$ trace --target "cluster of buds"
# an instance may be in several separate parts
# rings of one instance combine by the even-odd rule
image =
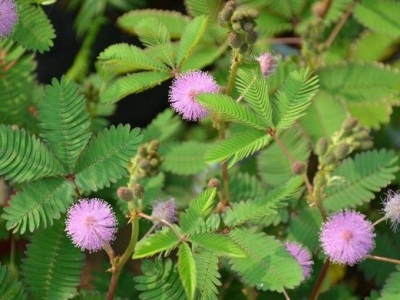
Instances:
[[[222,26],[229,28],[230,32],[229,37],[229,45],[234,49],[239,49],[241,53],[245,53],[249,48],[249,46],[253,45],[257,40],[258,36],[255,28],[257,25],[255,20],[257,19],[259,15],[257,10],[254,9],[238,10],[235,1],[228,1],[223,8],[219,14],[219,20]]]
[[[373,144],[368,130],[359,125],[355,118],[350,117],[343,122],[341,130],[335,133],[331,140],[325,137],[320,138],[317,142],[315,152],[319,157],[320,162],[324,165],[330,165],[335,166],[338,162],[342,160],[355,150],[366,150],[371,148]]]
[[[128,171],[130,174],[131,181],[136,182],[137,179],[154,176],[158,174],[159,168],[164,160],[157,152],[159,148],[159,142],[156,140],[152,140],[151,142],[140,145],[137,152],[136,156],[132,158],[128,165]]]

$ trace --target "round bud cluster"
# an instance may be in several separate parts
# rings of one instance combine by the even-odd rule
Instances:
[[[235,1],[228,1],[220,12],[219,15],[219,20],[222,26],[227,28],[231,31],[229,37],[229,45],[234,49],[239,49],[240,53],[245,53],[249,48],[249,47],[257,42],[258,35],[255,29],[257,25],[255,20],[259,17],[258,11],[254,9],[238,10]]]
[[[159,143],[156,139],[148,143],[145,143],[139,146],[136,156],[131,160],[128,166],[128,170],[132,177],[136,178],[140,178],[151,177],[157,175],[159,171],[159,168],[165,159],[157,153],[159,147]]]

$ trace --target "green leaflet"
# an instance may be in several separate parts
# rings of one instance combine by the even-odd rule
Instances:
[[[210,145],[206,143],[201,143],[193,141],[189,141],[175,144],[169,147],[167,152],[165,153],[164,158],[165,160],[162,165],[162,169],[178,175],[194,175],[203,171],[207,169],[207,165],[205,162],[204,156],[206,152]]]
[[[124,126],[120,125],[117,127],[112,126],[108,129],[105,129],[92,138],[77,162],[74,172],[76,185],[85,191],[95,191],[109,185],[126,174],[126,167],[129,160],[135,156],[137,147],[143,137],[139,133],[139,129],[136,128],[131,131],[128,125]]]
[[[225,121],[232,121],[244,124],[252,127],[256,129],[263,130],[267,129],[271,124],[268,123],[268,120],[263,119],[252,111],[241,104],[236,102],[233,98],[222,94],[204,93],[203,94],[199,94],[195,97],[204,107],[211,111],[211,113],[217,116]]]
[[[323,19],[324,25],[327,27],[336,22],[340,19],[340,18],[346,11],[353,2],[352,0],[332,0],[330,4],[328,9]]]
[[[210,17],[210,19],[214,20],[221,9],[222,7],[222,1],[220,0],[214,1],[216,0],[185,0],[185,5],[188,11],[191,16],[196,16],[205,15]]]
[[[65,212],[69,206],[73,203],[75,193],[75,189],[72,183],[61,178],[49,178],[36,181],[26,186],[24,190],[11,197],[10,205],[4,208],[4,213],[0,216],[7,221],[7,229],[14,232],[18,232],[22,234],[28,231],[32,232],[40,227],[43,228],[53,225],[53,219],[59,219],[61,214]]]
[[[200,194],[194,199],[192,199],[187,210],[183,213],[179,215],[181,230],[190,234],[195,232],[197,226],[202,224],[204,219],[212,212],[213,207],[214,203],[214,199],[216,195],[216,188],[209,188],[204,191]]]
[[[179,275],[186,293],[187,299],[191,300],[194,299],[196,286],[197,282],[196,281],[197,277],[196,273],[196,266],[193,255],[189,246],[187,243],[183,243],[179,246],[178,255],[178,267]]]
[[[325,208],[331,211],[335,211],[346,208],[353,208],[364,203],[368,202],[375,197],[374,193],[386,186],[395,178],[395,173],[400,169],[397,165],[398,158],[393,151],[384,150],[375,150],[364,152],[356,155],[354,159],[350,158],[345,160],[332,172],[331,176],[337,178],[338,182],[334,185],[328,186],[325,191],[326,197],[323,203]]]
[[[302,116],[304,115],[306,109],[310,104],[312,99],[316,94],[318,90],[318,80],[316,76],[311,76],[308,70],[304,69],[298,71],[292,71],[279,88],[273,99],[273,125],[278,129],[286,129]]]
[[[118,18],[117,22],[120,27],[131,34],[135,34],[136,25],[144,20],[146,20],[149,18],[154,18],[160,21],[167,29],[172,39],[178,39],[180,38],[185,27],[189,22],[189,18],[176,11],[170,11],[151,9],[145,9],[143,10],[133,10],[125,14]]]
[[[400,296],[400,266],[396,266],[396,271],[392,273],[391,274],[389,278],[387,279],[385,284],[381,292],[381,297],[378,299],[383,300],[395,300],[399,298]]]
[[[132,72],[140,70],[161,71],[168,71],[168,68],[162,63],[156,60],[150,56],[143,50],[138,47],[124,43],[119,44],[115,44],[110,46],[100,53],[98,58],[99,62],[109,70],[115,73],[125,73]]]
[[[230,257],[247,257],[246,253],[233,241],[232,241],[228,235],[222,235],[217,233],[211,232],[206,232],[202,233],[196,233],[190,237],[190,241],[208,250],[213,252],[218,255]]]
[[[259,179],[256,175],[252,175],[248,173],[242,172],[244,173],[236,173],[230,174],[229,179],[229,186],[231,198],[232,201],[236,202],[247,199],[256,197],[257,196],[265,194],[265,188]]]
[[[53,40],[55,37],[55,31],[49,20],[41,7],[27,3],[22,3],[18,5],[18,13],[19,19],[12,34],[11,38],[27,49],[42,53],[49,50],[53,45]]]
[[[181,117],[180,118],[172,109],[168,108],[157,115],[147,127],[143,131],[143,142],[148,142],[154,139],[158,140],[159,142],[163,142],[168,141],[179,131],[183,129],[184,124]]]
[[[69,299],[75,295],[77,291],[77,286],[79,285],[85,256],[80,250],[72,245],[64,230],[65,228],[64,219],[59,219],[54,226],[45,230],[36,233],[32,239],[31,243],[28,247],[26,252],[27,258],[23,260],[22,269],[23,280],[31,296],[29,299],[37,300]]]
[[[218,300],[217,296],[218,292],[217,286],[221,286],[220,276],[218,269],[218,256],[211,251],[201,250],[201,251],[194,253],[194,257],[197,273],[196,271],[197,279],[196,277],[198,295],[197,293],[197,299],[202,300]]]
[[[168,300],[172,299],[181,300],[185,300],[186,296],[177,269],[169,258],[163,262],[161,259],[156,259],[154,262],[150,260],[143,260],[141,268],[144,275],[136,276],[133,278],[136,283],[135,288],[143,293],[140,294],[140,299],[147,300],[153,299],[162,300]]]
[[[11,273],[6,267],[0,264],[0,299],[24,300],[28,298],[21,284]]]
[[[374,31],[396,38],[400,36],[400,21],[398,17],[400,13],[400,6],[398,2],[389,0],[383,0],[378,2],[373,0],[364,0],[355,6],[354,12],[354,16],[360,23]]]
[[[221,163],[229,160],[228,167],[232,167],[235,163],[253,154],[257,151],[261,149],[269,143],[272,139],[270,135],[267,135],[265,131],[250,129],[248,131],[240,132],[225,139],[216,143],[216,144],[207,151],[205,158],[208,163],[213,163],[217,162]]]
[[[131,94],[138,93],[153,87],[157,85],[171,77],[171,74],[164,72],[147,71],[149,72],[145,72],[133,73],[123,77],[119,78],[112,82],[100,96],[100,101],[109,104],[116,102],[127,96]]]
[[[208,22],[208,18],[204,16],[199,16],[193,19],[185,28],[182,35],[177,53],[176,60],[176,66],[181,66],[182,64],[188,57],[198,43],[205,32]]]
[[[65,170],[50,150],[36,137],[28,135],[24,129],[14,128],[11,126],[0,125],[0,175],[5,175],[5,179],[20,183],[39,179],[45,177],[64,174]]]
[[[174,231],[172,230],[168,227],[164,227],[159,231],[150,235],[150,236],[145,239],[139,241],[136,245],[135,251],[132,257],[133,259],[137,259],[151,256],[160,252],[164,252],[168,255],[170,251],[177,247],[180,242],[180,238],[176,235],[175,230],[179,230],[178,226],[174,226]]]
[[[282,244],[273,237],[269,236],[262,232],[256,232],[256,228],[234,228],[229,235],[234,241],[241,246],[248,256],[247,258],[230,258],[230,263],[233,270],[239,273],[244,282],[252,286],[256,286],[262,290],[268,290],[281,292],[285,288],[293,288],[299,284],[303,278],[301,268],[293,256],[290,255]]]
[[[47,143],[48,146],[59,160],[67,169],[70,174],[78,157],[89,140],[92,134],[88,130],[90,124],[89,115],[86,109],[86,102],[84,96],[79,93],[77,85],[71,81],[67,81],[65,77],[61,77],[61,82],[53,78],[52,85],[46,87],[44,99],[39,107],[39,117],[41,131],[41,135]]]
[[[261,10],[259,16],[258,20],[257,18],[257,23],[260,28],[263,28],[263,32],[265,29],[265,35],[268,36],[272,36],[280,34],[289,31],[293,30],[293,24],[288,20],[284,17],[274,14],[276,13],[269,12],[265,10]],[[253,3],[250,4],[253,5]]]
[[[392,54],[394,50],[393,46],[396,40],[389,36],[380,33],[367,31],[363,34],[360,37],[354,44],[352,49],[351,58],[356,61],[381,61]]]

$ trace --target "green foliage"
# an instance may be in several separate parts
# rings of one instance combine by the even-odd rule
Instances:
[[[222,1],[220,0],[214,1],[216,0],[185,0],[185,4],[186,8],[190,15],[195,16],[205,15],[210,17],[211,19],[215,19],[222,6]]]
[[[164,111],[158,114],[152,121],[143,131],[143,142],[147,142],[156,139],[160,142],[168,141],[178,132],[182,129],[183,125],[182,119],[178,116],[169,108]]]
[[[37,233],[32,240],[32,242],[28,247],[26,255],[28,256],[23,262],[22,267],[22,271],[24,282],[30,295],[30,299],[68,299],[76,294],[76,289],[79,284],[84,261],[84,254],[78,249],[73,246],[66,235],[64,229],[64,221],[62,218],[52,227]]]
[[[392,273],[388,279],[387,280],[381,292],[381,297],[378,299],[383,300],[394,300],[399,298],[400,294],[400,266],[396,266],[396,271]]]
[[[71,183],[60,178],[49,178],[35,181],[29,185],[22,191],[11,197],[10,205],[4,208],[4,213],[0,216],[7,221],[7,229],[16,232],[24,233],[28,230],[31,232],[39,228],[44,228],[53,225],[53,219],[59,219],[61,213],[65,212],[68,207],[73,203],[73,195],[75,194],[74,187]]]
[[[194,299],[195,292],[197,281],[196,283],[197,277],[197,273],[195,261],[193,255],[189,246],[187,243],[183,243],[179,246],[178,255],[178,267],[179,275],[187,297],[187,299]]]
[[[204,156],[206,152],[209,147],[209,144],[196,142],[194,141],[190,141],[188,142],[184,142],[170,146],[168,152],[164,155],[165,160],[162,165],[162,168],[166,171],[168,171],[178,175],[194,175],[204,170],[208,167],[204,161]]]
[[[218,258],[216,254],[211,251],[201,251],[194,254],[195,261],[197,273],[196,272],[197,277],[196,279],[198,292],[197,299],[202,300],[214,300],[218,299],[216,295],[218,294],[218,290],[216,286],[220,286],[221,284],[220,278],[221,276],[218,271]]]
[[[204,16],[199,16],[193,19],[185,28],[182,35],[177,52],[176,61],[176,66],[181,66],[184,61],[186,60],[189,55],[194,49],[194,48],[198,43],[205,32],[208,22],[208,18]]]
[[[175,230],[179,229],[176,225],[172,231],[169,227],[163,227],[162,230],[150,235],[149,237],[138,242],[136,245],[135,251],[132,258],[137,259],[151,256],[157,253],[164,252],[168,255],[170,251],[174,249],[180,242],[180,238],[176,235]]]
[[[146,21],[150,18],[154,18],[160,21],[167,29],[171,38],[176,39],[180,38],[185,27],[189,23],[189,18],[185,16],[178,12],[172,11],[161,10],[151,9],[147,9],[143,10],[134,10],[127,13],[118,18],[117,22],[120,27],[131,34],[135,34],[136,25],[143,21]]]
[[[11,38],[19,44],[29,50],[37,51],[41,53],[50,49],[53,45],[53,40],[55,37],[54,29],[42,8],[24,1],[18,5],[18,10],[19,20],[15,27]]]
[[[329,5],[328,11],[327,11],[325,16],[324,17],[324,26],[328,26],[338,21],[340,18],[352,4],[354,2],[351,0],[333,0]]]
[[[44,99],[39,107],[39,117],[41,132],[41,137],[46,141],[48,146],[67,170],[71,173],[78,157],[89,140],[92,134],[87,131],[90,125],[89,116],[85,106],[85,98],[79,94],[78,86],[62,77],[60,82],[55,79],[52,80],[52,85],[46,87]]]
[[[297,262],[286,250],[283,245],[272,237],[260,232],[256,232],[256,228],[236,228],[231,231],[229,235],[247,254],[248,258],[230,258],[230,263],[233,270],[239,273],[245,283],[253,286],[257,285],[258,288],[262,290],[281,291],[285,288],[293,288],[299,284],[303,278],[301,267]]]
[[[18,300],[23,300],[27,299],[26,293],[25,292],[20,282],[15,279],[14,277],[6,267],[0,264],[0,299],[3,300],[9,299]]]
[[[229,181],[230,193],[232,201],[238,201],[256,197],[265,194],[265,189],[261,182],[255,175],[251,175],[248,173],[236,173],[229,176]]]
[[[389,36],[374,32],[367,31],[356,41],[352,50],[351,57],[353,59],[356,61],[381,61],[393,52],[394,48],[395,40]]]
[[[162,72],[158,72],[149,71],[145,72],[142,72],[130,74],[126,76],[117,79],[111,83],[100,97],[100,100],[105,103],[110,104],[114,103],[131,94],[141,92],[157,85],[171,77],[170,73]]]
[[[397,162],[398,158],[393,151],[379,150],[381,151],[374,150],[355,155],[354,159],[349,158],[342,162],[336,170],[332,173],[332,177],[338,178],[339,182],[326,188],[326,197],[323,203],[326,209],[336,211],[345,208],[353,208],[369,201],[374,198],[374,193],[386,186],[395,178],[394,175],[399,169]]]
[[[85,150],[79,158],[74,170],[75,174],[75,181],[78,187],[86,191],[95,191],[109,185],[119,179],[127,172],[125,168],[129,160],[135,156],[138,145],[143,137],[139,133],[139,129],[137,128],[131,131],[128,125],[124,126],[120,125],[116,127],[113,126],[104,130],[91,139]]]
[[[176,267],[172,263],[171,259],[166,259],[164,263],[161,259],[156,259],[155,262],[148,260],[144,260],[141,267],[143,275],[134,277],[134,281],[136,282],[135,288],[143,293],[138,297],[143,300],[155,299],[164,300],[173,299],[182,300],[187,299]]]
[[[33,136],[28,135],[24,129],[14,128],[11,126],[0,125],[0,175],[4,175],[6,180],[9,180],[20,183],[39,179],[45,177],[64,174],[65,170],[53,154],[42,142],[33,135]]]

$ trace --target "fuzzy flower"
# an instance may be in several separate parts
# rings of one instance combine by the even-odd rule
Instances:
[[[17,11],[17,7],[13,0],[0,0],[0,38],[2,38],[8,36],[12,31],[14,27],[17,22],[18,16]]]
[[[67,215],[66,226],[66,231],[68,235],[72,240],[75,245],[83,250],[89,250],[91,253],[99,250],[114,239],[117,228],[117,221],[110,205],[103,200],[95,198],[93,199],[82,199],[70,208]]]
[[[206,72],[198,71],[191,71],[180,75],[174,80],[169,92],[169,100],[173,109],[182,115],[183,119],[195,121],[206,117],[208,113],[205,108],[198,103],[196,99],[196,95],[202,93],[216,93],[219,91],[219,87],[213,77]]]
[[[325,254],[329,256],[332,261],[337,263],[344,264],[353,265],[364,259],[374,248],[374,240],[375,236],[371,222],[367,220],[365,215],[352,210],[353,211],[344,211],[331,215],[327,221],[323,224],[320,236],[320,240]]]
[[[259,63],[260,69],[262,74],[265,78],[267,77],[276,69],[277,65],[277,57],[268,52],[266,52],[259,56],[257,59]]]
[[[160,225],[158,226],[162,226],[162,223],[158,220],[162,219],[170,223],[177,221],[177,208],[176,203],[174,198],[171,198],[167,201],[155,201],[153,204],[153,209],[151,217],[154,219],[154,223]]]
[[[288,242],[284,245],[288,251],[298,262],[302,268],[302,272],[305,280],[309,278],[311,274],[312,269],[312,265],[315,263],[312,261],[312,257],[310,253],[307,249],[296,243],[292,242]]]
[[[389,190],[387,194],[387,196],[383,201],[383,206],[384,206],[383,210],[382,210],[385,215],[385,218],[391,222],[391,227],[394,232],[398,231],[397,230],[397,227],[400,222],[400,196],[399,192],[395,192],[391,190]]]

